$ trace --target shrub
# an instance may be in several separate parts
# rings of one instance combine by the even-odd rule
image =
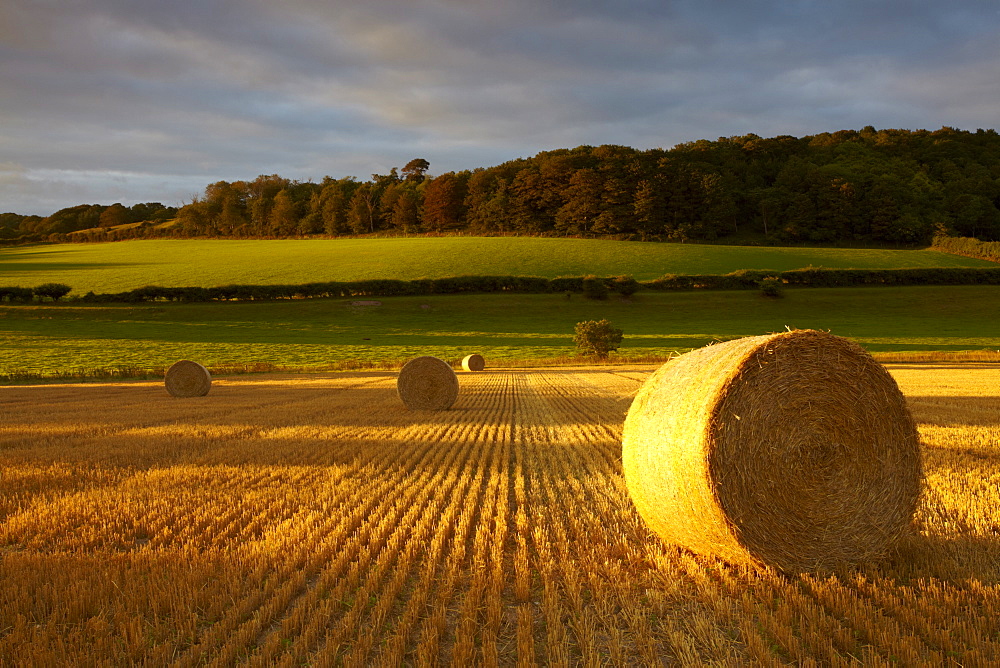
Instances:
[[[33,290],[30,288],[25,288],[12,286],[10,287],[0,287],[0,302],[4,301],[17,302],[27,302],[31,300],[33,295]]]
[[[586,355],[594,355],[602,359],[607,358],[611,352],[619,348],[623,338],[623,330],[614,327],[606,318],[599,321],[584,321],[576,324],[575,329],[574,343],[581,352]]]
[[[624,275],[616,277],[612,280],[612,284],[611,289],[625,298],[632,296],[639,288],[639,283],[631,276]]]
[[[555,292],[581,292],[583,289],[583,277],[557,277],[549,281],[549,289]]]
[[[673,274],[667,274],[645,284],[650,288],[656,290],[686,290],[693,289],[694,286],[690,276]]]
[[[601,278],[591,275],[582,278],[582,290],[585,297],[590,299],[601,300],[607,299],[609,291],[605,281]]]
[[[954,237],[940,234],[933,237],[932,249],[954,254],[1000,262],[1000,242],[984,242],[972,237]]]
[[[66,295],[72,290],[71,286],[59,283],[46,283],[33,288],[34,295],[41,297],[50,297],[53,301],[57,301]]]
[[[769,298],[780,298],[784,296],[784,290],[782,282],[779,278],[771,276],[763,279],[758,283],[759,288],[762,295]]]

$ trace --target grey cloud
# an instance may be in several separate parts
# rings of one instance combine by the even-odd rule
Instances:
[[[1000,91],[991,76],[1000,61],[997,8],[984,0],[962,0],[943,5],[919,0],[891,4],[854,0],[832,3],[815,0],[631,0],[623,2],[588,0],[371,0],[364,2],[233,0],[87,0],[69,3],[15,0],[0,11],[0,143],[0,156],[23,169],[0,177],[0,208],[28,213],[52,206],[61,191],[66,206],[87,201],[170,199],[158,187],[188,196],[211,182],[274,173],[302,179],[384,172],[416,156],[430,159],[433,172],[489,165],[554,147],[618,142],[644,148],[733,134],[802,134],[873,124],[880,127],[990,126]],[[41,199],[47,177],[58,182]]]

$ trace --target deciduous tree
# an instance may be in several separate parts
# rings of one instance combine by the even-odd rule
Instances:
[[[465,187],[464,180],[453,172],[448,172],[429,181],[424,189],[423,212],[423,225],[425,229],[438,232],[460,228],[464,222],[464,209]]]
[[[115,203],[108,207],[99,215],[100,227],[108,228],[129,223],[131,218],[129,210],[120,203]]]
[[[598,321],[585,321],[576,324],[575,328],[574,343],[583,355],[594,355],[602,359],[607,358],[612,351],[618,350],[623,339],[623,330],[615,327],[606,318]]]
[[[415,158],[407,163],[400,171],[406,181],[414,183],[420,183],[425,179],[425,175],[431,164],[426,159],[420,158]]]

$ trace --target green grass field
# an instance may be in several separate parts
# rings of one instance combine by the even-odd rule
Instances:
[[[663,355],[698,347],[715,340],[783,330],[787,327],[823,329],[855,340],[872,351],[942,351],[1000,349],[1000,286],[932,287],[789,289],[784,299],[769,300],[752,291],[654,293],[641,291],[629,303],[614,298],[603,303],[554,295],[462,295],[381,298],[381,306],[353,306],[351,300],[303,300],[271,302],[80,306],[66,305],[0,307],[1,374],[66,372],[115,367],[162,368],[183,357],[211,365],[264,363],[293,368],[321,368],[343,360],[383,361],[429,354],[452,360],[477,351],[491,361],[544,359],[576,354],[571,340],[575,322],[606,317],[625,330],[623,356]]]
[[[381,278],[411,279],[467,275],[529,275],[546,277],[626,274],[645,281],[667,274],[723,274],[740,269],[788,270],[810,266],[833,268],[885,268],[997,266],[993,263],[926,250],[884,250],[746,247],[543,238],[499,238],[449,237],[441,238],[338,239],[334,240],[142,240],[100,244],[69,244],[0,248],[0,285],[30,287],[53,281],[73,286],[73,294],[119,292],[148,285],[205,287],[232,284],[298,284],[321,281],[342,281]]]

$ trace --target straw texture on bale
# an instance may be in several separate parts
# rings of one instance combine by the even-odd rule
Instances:
[[[485,367],[485,361],[482,355],[476,354],[471,354],[462,359],[462,368],[467,371],[482,371]]]
[[[917,430],[902,395],[890,374],[863,349],[846,339],[810,329],[744,338],[702,348],[668,362],[648,379],[632,402],[623,430],[623,466],[628,490],[643,520],[665,541],[735,563],[766,564],[786,572],[802,572],[879,559],[911,531],[922,475]]]
[[[165,385],[168,392],[174,397],[198,397],[207,395],[211,386],[211,376],[207,369],[199,363],[188,360],[182,360],[173,364],[167,371],[165,375]]]
[[[459,392],[459,387],[457,375],[448,363],[436,357],[430,356],[421,356],[408,361],[402,368],[397,379],[397,392],[406,407],[412,410],[444,410],[450,408],[456,400]]]

